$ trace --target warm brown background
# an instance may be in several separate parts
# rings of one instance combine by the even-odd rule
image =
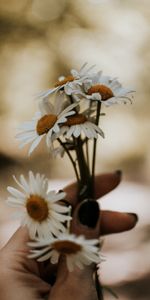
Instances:
[[[149,0],[124,1],[98,0],[0,0],[0,7],[0,187],[1,191],[0,214],[0,245],[5,242],[19,224],[11,218],[12,209],[5,207],[4,201],[7,197],[6,188],[8,184],[12,184],[12,174],[27,173],[29,169],[46,173],[49,177],[51,186],[57,188],[64,185],[64,181],[70,181],[74,176],[67,159],[52,160],[43,144],[34,152],[31,158],[27,158],[27,148],[20,151],[14,137],[19,123],[25,120],[30,120],[36,108],[35,96],[38,92],[52,86],[59,74],[66,74],[71,67],[78,68],[86,61],[90,64],[96,64],[98,70],[102,69],[106,74],[118,77],[123,84],[136,90],[135,101],[133,105],[124,106],[120,105],[105,109],[106,115],[101,121],[101,126],[105,133],[106,137],[104,141],[99,140],[97,163],[97,172],[110,171],[122,169],[124,173],[124,181],[118,189],[103,199],[102,206],[111,209],[117,209],[123,211],[137,211],[140,219],[138,227],[131,232],[106,238],[103,251],[107,259],[106,263],[103,263],[101,272],[103,284],[110,285],[118,292],[121,300],[150,300],[150,294],[148,274],[150,273],[150,248],[149,244],[150,192],[150,143],[149,139],[150,131],[149,113],[150,107],[149,95],[150,43],[150,5]],[[112,299],[107,293],[105,299]]]

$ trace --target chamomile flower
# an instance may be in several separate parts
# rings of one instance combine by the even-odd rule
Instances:
[[[67,266],[69,271],[73,271],[75,267],[77,267],[81,269],[83,269],[84,265],[89,265],[92,263],[96,263],[96,264],[100,262],[99,247],[98,249],[99,239],[87,240],[83,237],[85,236],[75,236],[74,234],[64,233],[63,233],[59,235],[57,239],[55,238],[44,239],[33,242],[28,243],[29,246],[36,249],[31,250],[31,254],[28,256],[31,258],[37,258],[37,260],[41,262],[50,259],[51,263],[55,264],[56,263],[57,263],[61,254],[65,255],[66,259]]]
[[[21,217],[21,223],[24,227],[25,224],[28,228],[30,237],[33,238],[37,237],[40,238],[45,238],[53,235],[58,236],[61,230],[63,233],[66,229],[63,223],[71,219],[70,215],[65,215],[70,212],[70,208],[59,204],[58,201],[63,200],[67,194],[63,192],[57,193],[54,191],[48,191],[48,180],[45,176],[38,173],[35,176],[30,170],[28,182],[22,174],[19,181],[14,177],[15,182],[16,182],[20,189],[19,190],[13,187],[9,187],[7,188],[11,196],[8,197],[7,203],[12,206],[22,208]]]
[[[83,80],[84,80],[89,77],[90,72],[93,68],[94,66],[87,68],[87,63],[86,63],[81,67],[82,68],[78,71],[74,69],[71,70],[69,75],[67,76],[60,76],[58,80],[55,84],[53,88],[47,90],[47,91],[42,92],[37,96],[44,99],[48,97],[50,95],[63,89],[67,95],[71,95],[73,90],[75,94],[77,90],[78,92],[78,86],[81,85],[82,85]]]
[[[79,90],[79,94],[81,93],[86,99],[93,100],[97,100],[102,102],[107,106],[109,106],[116,103],[121,103],[121,102],[125,104],[128,101],[132,102],[133,95],[132,94],[134,91],[130,89],[124,88],[123,88],[121,84],[116,78],[112,78],[108,76],[103,76],[101,71],[96,74],[88,80],[86,80],[83,84],[83,88],[81,92]]]
[[[73,109],[77,104],[75,103],[68,106],[64,109],[62,111],[62,102],[59,102],[59,96],[56,100],[54,106],[52,103],[48,102],[40,103],[40,111],[36,113],[34,117],[31,121],[25,122],[21,125],[19,129],[19,133],[15,136],[20,142],[21,140],[20,148],[24,147],[26,144],[31,143],[31,145],[29,149],[29,156],[38,145],[44,136],[46,137],[46,143],[49,148],[54,139],[53,134],[57,134],[57,137],[62,134],[63,128],[62,130],[60,125],[67,121],[67,117],[72,115],[75,113]]]
[[[92,123],[92,118],[88,117],[86,114],[82,113],[77,113],[72,116],[70,116],[68,117],[66,122],[64,123],[62,129],[65,125],[66,126],[65,129],[66,131],[65,136],[68,140],[72,136],[76,138],[83,134],[86,137],[90,139],[95,138],[97,139],[98,138],[98,134],[102,136],[104,139],[104,134],[102,130],[93,122]]]

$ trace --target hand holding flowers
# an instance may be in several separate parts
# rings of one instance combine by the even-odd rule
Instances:
[[[27,226],[29,236],[33,241],[28,244],[30,251],[29,255],[30,259],[37,259],[36,268],[39,262],[49,261],[48,266],[52,264],[56,265],[57,273],[56,281],[50,292],[50,300],[55,299],[70,299],[69,291],[74,291],[74,295],[71,296],[72,300],[78,298],[79,300],[102,299],[102,293],[100,287],[97,292],[94,284],[97,280],[96,264],[100,262],[102,256],[99,252],[100,248],[99,234],[117,232],[130,229],[135,225],[136,220],[135,215],[122,214],[115,212],[100,212],[96,199],[113,189],[120,182],[120,173],[110,174],[95,178],[96,145],[99,135],[104,139],[104,134],[102,130],[99,126],[102,105],[109,106],[116,103],[122,103],[131,102],[133,90],[123,88],[116,78],[112,78],[108,76],[103,76],[101,72],[93,72],[93,66],[87,69],[87,64],[84,64],[80,71],[72,70],[68,76],[64,77],[60,77],[53,88],[41,93],[37,100],[38,106],[38,110],[32,120],[22,124],[16,137],[21,142],[20,146],[23,147],[30,142],[29,155],[34,151],[44,137],[48,151],[55,155],[60,154],[61,158],[66,153],[73,167],[76,176],[77,184],[72,186],[67,192],[61,191],[57,192],[53,191],[49,191],[48,182],[44,175],[30,173],[27,180],[22,174],[19,180],[13,177],[21,190],[11,187],[7,187],[11,195],[7,202],[13,206],[23,208],[21,224]],[[85,287],[81,294],[78,287],[82,277],[82,282]],[[95,272],[95,281],[93,278],[93,272]],[[92,152],[88,149],[92,146]]]
[[[45,299],[46,294],[49,300],[58,299],[64,300],[73,299],[91,300],[91,293],[94,300],[97,299],[97,294],[91,277],[94,271],[93,268],[95,268],[92,263],[90,266],[85,266],[83,270],[76,268],[73,272],[69,272],[64,261],[64,259],[55,265],[49,263],[49,261],[41,263],[27,258],[29,251],[29,246],[27,245],[30,240],[27,228],[21,227],[14,235],[7,244],[0,252],[1,275],[0,278],[0,292],[1,300],[6,300],[10,299],[17,300],[27,300],[25,299],[32,300]],[[71,204],[74,209],[74,217],[73,232],[79,235],[83,235],[88,238],[95,239],[98,237],[98,232],[101,232],[101,235],[119,232],[126,230],[129,230],[135,226],[137,220],[135,216],[131,214],[107,211],[101,211],[100,215],[100,219],[96,222],[96,226],[93,228],[81,224],[81,204],[79,204],[77,196],[77,184],[74,183],[63,190],[67,195],[66,200]],[[120,176],[118,172],[117,173],[98,175],[95,180],[95,190],[96,198],[101,197],[115,188],[120,183]],[[55,283],[54,282],[55,277],[57,279]]]

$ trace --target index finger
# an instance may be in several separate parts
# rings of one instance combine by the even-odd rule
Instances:
[[[95,177],[95,199],[97,199],[103,196],[111,191],[116,188],[119,184],[121,180],[121,171],[117,171],[113,173],[100,174]],[[66,201],[70,203],[73,207],[73,208],[77,205],[78,201],[78,196],[77,192],[78,192],[77,182],[73,183],[74,184],[69,185],[63,189],[67,194],[66,197]]]

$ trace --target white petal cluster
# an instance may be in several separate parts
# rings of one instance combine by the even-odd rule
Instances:
[[[54,157],[58,155],[63,156],[66,150],[65,146],[67,140],[71,141],[78,138],[97,139],[99,135],[104,138],[104,134],[98,123],[99,118],[98,105],[100,102],[106,106],[109,106],[118,103],[132,102],[133,95],[133,90],[124,88],[118,80],[109,76],[104,76],[101,71],[97,72],[93,71],[94,66],[88,67],[86,62],[79,71],[72,69],[67,77],[61,76],[54,87],[46,91],[39,94],[37,103],[38,103],[39,110],[35,115],[31,121],[25,122],[20,126],[18,134],[16,136],[20,143],[21,148],[30,143],[29,152],[29,156],[39,144],[43,138],[45,138],[47,147]],[[73,115],[77,115],[77,119],[72,120],[72,122],[67,122]],[[87,118],[82,118],[84,122],[77,120],[81,114]],[[41,124],[43,131],[39,131],[39,123]],[[84,102],[86,109],[82,108]],[[52,122],[50,122],[50,118],[52,118]]]
[[[83,135],[89,139],[98,138],[98,135],[102,135],[100,136],[104,137],[104,134],[102,130],[96,125],[90,121],[86,121],[85,123],[81,124],[73,125],[69,127],[66,127],[66,138],[68,139],[72,137],[78,138],[79,136]]]
[[[50,262],[53,264],[57,263],[61,254],[64,254],[66,258],[67,267],[70,272],[74,270],[75,266],[81,269],[86,265],[91,265],[89,264],[94,263],[98,264],[100,261],[99,244],[99,240],[97,239],[90,240],[90,239],[86,240],[84,236],[76,236],[73,234],[65,233],[61,233],[57,238],[53,238],[38,240],[28,243],[29,246],[34,249],[31,250],[31,254],[28,256],[31,258],[37,258],[37,260],[41,262],[50,259]],[[69,250],[65,252],[65,250]]]
[[[103,105],[109,106],[113,104],[119,103],[123,103],[126,104],[127,102],[128,101],[132,103],[133,94],[134,90],[123,88],[121,84],[116,78],[112,78],[109,76],[103,76],[101,71],[100,71],[83,84],[83,94],[81,94],[89,100],[95,100],[100,101],[105,104]],[[103,100],[103,98],[101,94],[99,93],[93,93],[92,95],[88,95],[88,90],[92,87],[97,85],[102,85],[111,90],[113,95],[109,99],[105,100]]]
[[[60,84],[59,85],[55,87],[42,92],[38,94],[38,97],[41,98],[45,99],[46,98],[54,93],[55,93],[63,89],[64,89],[65,93],[69,95],[71,95],[73,90],[74,91],[78,92],[78,87],[82,85],[85,80],[90,76],[90,71],[95,67],[93,66],[87,68],[87,62],[86,64],[85,62],[78,72],[75,68],[70,71],[70,75],[66,77],[64,76],[60,76],[58,82],[60,82]],[[70,82],[70,78],[71,76],[71,80]],[[68,77],[68,81],[67,79]],[[64,82],[65,81],[67,82]]]
[[[24,227],[25,224],[28,228],[30,237],[33,238],[37,237],[41,238],[52,237],[53,235],[57,236],[62,232],[66,231],[66,228],[63,223],[72,219],[68,214],[70,213],[70,208],[59,204],[59,201],[64,199],[67,194],[63,192],[57,193],[54,191],[48,191],[48,180],[45,176],[38,173],[35,176],[31,170],[29,173],[28,179],[27,181],[23,175],[20,176],[19,181],[14,177],[15,181],[19,187],[19,190],[13,187],[8,186],[8,192],[12,195],[8,197],[7,203],[13,207],[22,208],[22,210],[20,214],[21,218],[21,223]],[[27,204],[30,198],[32,199],[34,196],[34,203],[31,202],[31,212],[29,213]],[[45,215],[41,222],[40,216],[42,209]],[[40,205],[39,204],[38,199],[42,199]],[[31,214],[33,209],[33,215]]]
[[[59,101],[61,97],[57,96],[56,99],[54,106],[51,102],[46,102],[40,103],[40,111],[36,112],[35,115],[31,121],[24,122],[24,123],[20,125],[19,131],[16,136],[17,140],[18,140],[22,143],[20,143],[20,148],[24,147],[26,144],[31,143],[31,145],[29,149],[29,156],[33,151],[37,146],[38,146],[44,136],[46,140],[47,147],[51,148],[50,147],[53,141],[63,134],[64,130],[60,125],[61,125],[67,121],[67,117],[72,115],[76,113],[73,109],[77,106],[77,102],[69,105],[65,108],[62,111],[63,103]],[[46,132],[40,135],[38,134],[37,129],[37,125],[39,120],[46,115],[53,115],[57,117],[57,119],[53,126]]]

